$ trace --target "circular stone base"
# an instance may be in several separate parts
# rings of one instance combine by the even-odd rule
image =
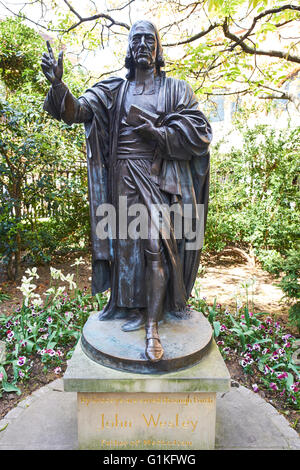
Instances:
[[[115,320],[98,321],[98,313],[91,315],[84,326],[82,336],[82,347],[87,356],[102,365],[124,371],[148,374],[176,371],[196,364],[205,354],[212,339],[212,329],[209,322],[202,313],[190,309],[182,319],[170,314],[166,314],[164,321],[159,324],[159,333],[164,352],[163,358],[158,362],[150,362],[145,355],[145,329],[129,332],[122,332],[121,327],[127,320]]]

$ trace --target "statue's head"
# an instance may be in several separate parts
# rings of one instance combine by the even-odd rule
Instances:
[[[160,68],[164,66],[163,52],[158,31],[156,27],[151,22],[142,20],[135,23],[132,27],[129,34],[129,41],[128,48],[125,60],[125,65],[128,70],[127,79],[134,77],[134,72],[136,67],[145,68],[155,67],[157,74],[160,74]]]

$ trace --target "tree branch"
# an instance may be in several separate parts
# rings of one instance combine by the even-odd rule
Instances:
[[[79,20],[82,20],[82,17],[80,15],[72,6],[67,0],[64,0],[65,4],[67,5],[71,12],[72,11],[75,15],[76,16],[77,16]]]
[[[23,14],[16,13],[9,8],[1,1],[0,0],[0,4],[7,10],[15,16],[19,18],[25,19],[30,22],[41,28],[45,29],[47,31],[60,32],[60,30],[52,30],[49,28],[35,21],[30,19],[30,18]]]
[[[216,23],[211,25],[207,29],[185,40],[174,43],[169,43],[163,44],[163,46],[168,47],[180,45],[189,43],[194,41],[204,36],[214,29],[222,25]]]
[[[298,111],[300,110],[300,99],[296,94],[283,90],[275,89],[266,85],[263,85],[259,84],[260,87],[263,88],[267,89],[275,93],[280,93],[280,96],[279,96],[275,94],[263,95],[259,96],[259,99],[276,99],[287,100],[293,103]]]
[[[132,3],[136,0],[131,0],[129,1],[125,4],[124,5],[117,8],[113,8],[106,11],[120,11],[131,5],[131,3]]]
[[[253,30],[255,27],[257,22],[262,18],[266,16],[282,12],[283,11],[288,9],[291,10],[300,11],[300,7],[294,5],[288,4],[290,5],[284,5],[281,7],[266,10],[255,17],[254,18],[252,24],[246,33],[239,40],[239,42],[243,42],[249,35]]]
[[[253,48],[249,46],[245,43],[236,35],[229,31],[228,21],[227,17],[223,24],[223,30],[225,37],[232,40],[235,44],[234,47],[239,46],[248,54],[261,55],[265,56],[281,58],[291,62],[300,63],[300,57],[292,55],[288,52],[286,52],[275,50],[264,50]]]
[[[13,11],[3,3],[1,0],[0,3],[3,6],[11,13],[15,16],[21,18],[26,19],[26,20],[47,31],[57,32],[62,33],[68,33],[77,27],[81,24],[85,22],[93,21],[97,19],[102,18],[110,21],[110,24],[105,27],[110,28],[115,25],[118,26],[123,27],[128,30],[130,30],[130,26],[126,23],[120,22],[113,19],[110,15],[103,13],[96,14],[92,16],[88,17],[82,17],[72,6],[67,0],[63,0],[73,14],[80,20],[76,23],[75,23],[70,27],[66,30],[60,29],[52,29],[44,25],[33,20],[26,15],[17,13]]]
[[[130,31],[130,27],[128,24],[114,20],[110,15],[103,13],[96,14],[89,17],[82,17],[67,0],[63,0],[73,14],[80,20],[67,29],[66,32],[67,33],[74,29],[84,22],[93,21],[97,19],[102,18],[107,20],[111,22],[111,24],[107,27],[110,27],[114,25],[120,26],[125,28]]]

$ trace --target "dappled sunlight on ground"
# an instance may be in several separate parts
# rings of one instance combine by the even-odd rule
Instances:
[[[211,262],[203,260],[204,274],[197,278],[196,286],[200,292],[200,297],[205,297],[210,304],[216,298],[218,303],[231,308],[235,307],[236,303],[240,304],[246,301],[247,293],[248,288],[249,310],[254,306],[255,312],[266,312],[287,315],[288,306],[282,301],[283,293],[276,283],[280,282],[268,273],[262,270],[259,265],[251,266],[246,262],[237,258],[221,257]],[[247,290],[245,284],[249,285]]]

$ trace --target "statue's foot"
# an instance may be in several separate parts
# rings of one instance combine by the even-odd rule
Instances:
[[[126,332],[139,330],[140,329],[145,326],[145,319],[144,315],[141,311],[137,310],[136,310],[130,319],[126,323],[122,325],[121,329]]]
[[[161,360],[163,356],[164,352],[164,351],[159,339],[155,338],[148,338],[150,339],[146,339],[146,348],[145,353],[147,358],[152,362],[157,362]]]
[[[105,308],[99,313],[98,320],[101,321],[117,319],[123,319],[128,317],[128,309],[123,307],[112,306],[108,306],[110,307]]]
[[[148,325],[146,327],[146,346],[145,353],[147,358],[152,362],[157,362],[161,360],[163,356],[164,352],[163,348],[160,341],[159,334],[158,336],[157,322],[155,322]]]

